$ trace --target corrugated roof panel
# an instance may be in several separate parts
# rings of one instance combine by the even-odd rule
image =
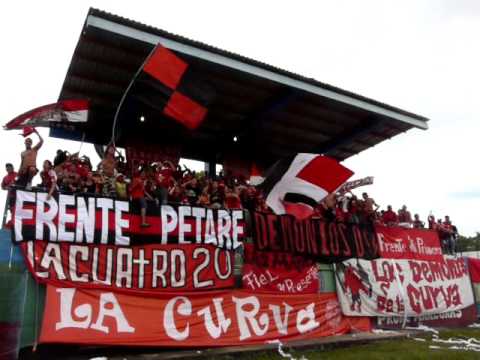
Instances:
[[[207,82],[215,91],[215,96],[209,107],[207,119],[196,132],[187,131],[161,113],[162,105],[147,101],[144,94],[128,94],[117,127],[121,135],[118,140],[118,144],[124,144],[139,136],[143,142],[181,142],[190,156],[201,160],[218,159],[226,152],[241,151],[243,156],[254,156],[267,165],[283,155],[290,155],[296,151],[314,152],[327,151],[341,159],[348,157],[412,127],[412,123],[396,120],[390,116],[394,112],[398,118],[405,116],[424,124],[425,118],[295,74],[150,27],[92,9],[88,16],[97,17],[96,24],[88,20],[77,45],[59,98],[85,97],[92,101],[92,109],[88,123],[82,131],[86,132],[86,141],[106,142],[110,139],[114,113],[122,95],[138,69],[153,47],[152,43],[136,36],[128,36],[134,31],[142,31],[144,35],[155,34],[203,51],[212,52],[231,59],[244,65],[236,68],[197,56],[195,51],[178,53],[203,82]],[[276,75],[338,93],[339,99],[347,97],[371,105],[373,109],[380,106],[388,110],[384,114],[369,110],[364,106],[359,106],[300,89],[275,80]],[[271,78],[247,71],[249,65],[275,75]],[[106,20],[118,32],[97,26],[99,17]],[[148,121],[142,125],[135,121],[142,114],[148,114]],[[231,141],[234,134],[243,139],[233,147]]]

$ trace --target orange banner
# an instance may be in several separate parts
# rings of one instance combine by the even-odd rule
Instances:
[[[165,294],[152,298],[95,290],[88,290],[47,286],[47,297],[40,342],[45,343],[63,343],[171,347],[213,347],[249,344],[261,344],[271,340],[279,339],[283,341],[315,338],[347,333],[352,330],[368,332],[371,328],[370,320],[364,317],[348,318],[342,315],[335,293],[321,294],[284,295],[262,294],[239,290],[181,294]]]

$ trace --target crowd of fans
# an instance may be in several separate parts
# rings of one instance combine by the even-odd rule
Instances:
[[[80,157],[78,153],[70,154],[66,151],[58,150],[53,161],[45,160],[40,173],[36,167],[36,157],[43,141],[38,133],[39,141],[34,147],[30,138],[25,139],[26,150],[21,154],[21,164],[17,174],[12,164],[6,164],[7,175],[2,180],[2,189],[9,190],[13,185],[30,188],[38,172],[40,180],[36,187],[47,191],[50,198],[55,192],[70,193],[81,193],[114,197],[126,200],[131,199],[140,208],[142,217],[142,226],[148,227],[145,214],[148,202],[152,201],[158,204],[177,203],[216,208],[236,209],[241,208],[266,212],[270,211],[265,201],[264,193],[256,187],[249,184],[246,178],[230,176],[222,173],[214,178],[207,177],[204,172],[196,172],[168,161],[141,164],[138,168],[130,169],[122,156],[111,146],[107,147],[103,158],[95,169],[87,156]],[[395,212],[389,204],[386,210],[380,210],[380,206],[365,191],[359,199],[352,192],[344,193],[331,194],[321,202],[315,210],[314,216],[346,223],[360,224],[368,221],[387,226],[398,226],[421,229],[425,228],[425,224],[416,213],[413,217],[405,205]],[[444,220],[429,215],[427,227],[438,231],[445,251],[453,254],[458,231],[446,215]]]
[[[331,194],[320,204],[317,210],[319,215],[330,220],[352,223],[363,223],[368,221],[372,221],[377,224],[387,226],[397,226],[407,228],[423,229],[427,228],[438,232],[444,252],[453,254],[455,251],[456,241],[459,235],[456,227],[451,221],[448,215],[442,220],[440,217],[436,218],[432,213],[428,217],[428,224],[421,220],[419,214],[414,214],[413,218],[406,205],[403,205],[398,211],[394,211],[391,205],[388,205],[386,210],[380,210],[380,207],[365,191],[360,199],[352,193],[346,194]]]

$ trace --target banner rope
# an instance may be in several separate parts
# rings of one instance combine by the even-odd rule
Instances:
[[[26,300],[27,302],[28,286],[29,274],[28,270],[25,269],[24,271],[25,279],[25,286],[23,300],[23,306],[22,321],[22,323],[25,316]]]
[[[10,250],[9,259],[8,268],[10,272],[12,269],[13,253],[14,249],[14,245],[12,242],[10,245]]]
[[[82,149],[84,143],[85,137],[86,135],[84,131],[82,137],[78,152],[78,156],[80,157],[80,153]]]
[[[35,352],[37,348],[38,342],[38,330],[37,332],[38,324],[38,318],[39,308],[38,304],[39,300],[39,284],[38,282],[34,280],[36,285],[35,288],[35,306],[34,325],[34,338],[33,351]]]

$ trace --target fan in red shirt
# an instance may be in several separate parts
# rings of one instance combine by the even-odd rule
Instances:
[[[151,225],[146,222],[146,211],[147,205],[145,197],[152,199],[150,195],[146,192],[145,187],[146,175],[144,171],[140,172],[137,171],[134,175],[132,181],[130,189],[130,193],[132,198],[132,201],[138,205],[140,209],[141,219],[141,227],[148,227]]]
[[[175,168],[173,164],[169,161],[164,161],[163,165],[159,165],[157,168],[155,175],[156,183],[157,181],[157,186],[159,186],[163,187],[167,189],[171,187],[172,186],[174,181],[173,176],[174,173],[176,169]]]
[[[14,167],[11,163],[7,163],[5,166],[7,173],[2,180],[1,186],[3,190],[9,190],[10,186],[14,184],[17,176],[17,172],[14,171]]]
[[[414,217],[413,224],[413,228],[419,229],[423,229],[425,224],[423,223],[425,222],[421,221],[418,214],[415,214]]]
[[[448,214],[447,216],[446,214],[444,222],[443,220],[443,226],[445,230],[448,234],[447,243],[447,249],[450,254],[455,254],[456,250],[456,243],[458,236],[458,231],[455,225],[453,225]]]
[[[349,202],[348,207],[348,221],[353,224],[358,224],[360,223],[360,219],[358,215],[359,209],[359,205],[356,196],[352,196],[352,197]]]
[[[14,205],[15,198],[10,188],[13,184],[14,185],[17,177],[17,173],[14,171],[14,167],[11,163],[7,163],[5,166],[7,173],[2,180],[1,186],[3,190],[8,190],[7,197],[7,203],[9,207],[9,208],[11,212]]]
[[[239,192],[238,187],[235,187],[233,191],[229,187],[225,187],[225,207],[228,209],[242,209],[242,205],[238,192]]]
[[[393,226],[398,223],[398,217],[396,213],[392,210],[392,206],[390,205],[387,206],[387,211],[385,211],[382,218],[383,222],[388,226]]]
[[[91,169],[89,167],[85,162],[78,160],[76,166],[75,170],[78,175],[83,179],[86,179]]]
[[[160,200],[161,204],[165,204],[167,202],[169,189],[173,187],[175,183],[173,175],[174,175],[176,169],[173,164],[169,161],[164,161],[163,165],[159,165],[156,169],[154,176],[156,185],[160,196]]]
[[[340,204],[337,204],[335,208],[335,217],[337,222],[339,222],[344,223],[346,219],[346,214],[343,210]]]
[[[48,193],[47,200],[50,199],[54,192],[58,189],[57,186],[57,176],[55,170],[53,169],[53,165],[50,160],[45,160],[43,164],[43,170],[40,174],[40,176],[42,180],[42,187],[44,187]]]
[[[398,219],[399,223],[402,223],[406,225],[410,225],[412,222],[411,213],[407,210],[407,206],[405,205],[403,205],[401,209],[398,212]]]

